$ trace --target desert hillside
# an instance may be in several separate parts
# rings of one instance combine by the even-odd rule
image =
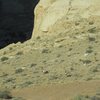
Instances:
[[[14,97],[22,97],[17,100],[24,100],[22,99],[29,100],[100,100],[100,0],[41,0],[38,4],[35,9],[35,20],[33,33],[31,39],[23,43],[19,42],[15,44],[13,43],[4,48],[0,50],[0,90],[7,90],[11,91],[11,92]],[[79,96],[73,99],[75,95],[79,95],[81,94],[86,96]],[[18,98],[13,98],[10,100],[15,100]],[[1,100],[5,100],[5,98],[1,98]]]

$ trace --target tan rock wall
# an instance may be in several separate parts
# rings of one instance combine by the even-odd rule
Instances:
[[[40,0],[40,1],[35,10],[35,26],[33,34],[33,37],[37,35],[50,34],[48,35],[54,34],[52,35],[56,34],[56,31],[54,31],[57,27],[61,32],[65,31],[65,28],[64,30],[62,24],[64,23],[65,27],[67,26],[67,22],[72,21],[76,21],[82,19],[80,18],[85,18],[87,19],[92,16],[100,16],[100,0]],[[59,25],[57,24],[60,23]]]

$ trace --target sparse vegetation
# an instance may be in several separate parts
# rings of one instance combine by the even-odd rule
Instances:
[[[48,48],[46,48],[42,50],[42,53],[49,53],[50,52]]]
[[[57,100],[61,99],[62,100],[69,100],[69,98],[79,94],[84,93],[81,95],[77,95],[73,100],[100,100],[100,95],[96,95],[92,96],[95,91],[100,88],[100,16],[96,13],[100,11],[93,12],[98,9],[100,4],[97,0],[40,0],[40,5],[35,9],[40,11],[40,13],[35,11],[35,14],[40,14],[35,17],[40,17],[38,21],[35,21],[34,25],[36,25],[34,30],[34,34],[31,39],[26,42],[16,42],[0,50],[0,89],[3,88],[11,90],[12,95],[9,96],[13,96],[13,92],[18,92],[14,95],[22,95],[26,97],[30,97],[33,99],[27,98],[30,100],[39,99],[44,100],[53,99],[49,96],[54,96]],[[96,1],[96,8],[89,6],[90,2],[93,5],[92,1]],[[13,97],[10,100],[21,100],[22,98]],[[17,28],[17,26],[22,28],[24,27],[19,24],[12,26]],[[24,32],[18,34],[25,33],[25,39],[28,32],[30,34],[27,29],[27,32],[23,30]],[[10,30],[15,33],[17,38],[17,32],[13,29]],[[9,27],[6,27],[4,23],[5,28],[2,28],[10,31]],[[29,0],[24,0],[24,3],[29,3]],[[27,9],[21,8],[21,9],[27,13]],[[19,2],[23,0],[15,0],[15,3]],[[27,20],[27,16],[20,15],[23,17]],[[5,20],[6,24],[11,22]],[[9,19],[13,22],[13,17]],[[9,100],[1,96],[4,100]],[[30,24],[25,24],[26,26],[30,26]],[[42,4],[45,4],[44,1],[46,1],[46,4],[42,6]],[[52,6],[51,1],[54,1]],[[13,33],[12,38],[13,40],[14,35]],[[36,97],[34,99],[34,92]],[[10,42],[7,39],[6,42]],[[41,97],[43,93],[43,99]],[[54,8],[57,6],[59,8]],[[20,17],[19,15],[15,17]],[[55,20],[54,24],[52,22]],[[22,34],[21,37],[24,37]],[[32,90],[32,95],[31,92],[31,88]],[[50,11],[50,15],[48,15],[49,13]],[[16,9],[17,11],[17,8],[13,8]],[[0,1],[6,1],[2,0]],[[4,17],[7,18],[7,16]],[[3,24],[3,22],[0,23]],[[87,96],[84,95],[87,94]],[[32,0],[35,1],[37,0]],[[60,7],[61,4],[61,9]],[[16,20],[15,21],[16,24]]]
[[[57,80],[59,77],[56,75],[51,75],[50,77],[49,75],[49,80]]]
[[[9,58],[5,56],[4,56],[0,58],[2,59],[1,60],[2,62],[8,60]]]
[[[82,60],[80,59],[81,62],[83,62],[83,64],[89,64],[93,61],[86,59],[87,60]]]
[[[30,86],[30,85],[34,83],[30,81],[27,81],[25,82],[20,85],[21,87],[22,88]]]
[[[0,91],[0,98],[6,100],[4,99],[11,100],[12,98],[12,96],[10,92],[8,91],[3,90],[5,91]]]
[[[71,100],[100,100],[100,97],[96,95],[94,96],[82,95],[78,95],[73,99]]]
[[[90,28],[88,31],[88,32],[93,33],[97,32],[96,31],[96,27],[92,27],[94,28]]]
[[[29,66],[32,67],[34,67],[38,64],[33,63]]]
[[[16,68],[15,73],[18,74],[23,72],[23,69],[21,68],[17,69]]]
[[[71,100],[86,100],[84,96],[80,95],[78,95],[73,99]]]
[[[94,51],[92,49],[88,49],[87,48],[86,53],[92,53]]]
[[[90,41],[95,41],[96,40],[95,37],[88,37],[89,41],[92,42]]]
[[[9,83],[10,82],[14,83],[14,80],[16,79],[12,78],[8,78],[3,82],[5,83]]]
[[[39,36],[37,36],[36,39],[39,40],[42,38]]]
[[[50,72],[46,70],[43,70],[44,75],[45,74],[48,74]]]
[[[91,21],[90,20],[89,25],[93,25],[94,23],[95,22]]]
[[[15,54],[17,55],[23,55],[23,51],[20,51]]]

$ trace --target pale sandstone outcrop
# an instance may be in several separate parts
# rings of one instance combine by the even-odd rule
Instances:
[[[94,16],[100,16],[100,0],[40,0],[40,1],[35,10],[35,26],[33,34],[33,37],[38,35],[49,34],[49,35],[53,34],[53,35],[57,33],[57,29],[58,30],[62,32],[64,32],[66,29],[68,25],[66,24],[69,23],[71,21],[77,21],[85,18],[87,19]],[[64,26],[65,28],[65,29],[63,28]]]

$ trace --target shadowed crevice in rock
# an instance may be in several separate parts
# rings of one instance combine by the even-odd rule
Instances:
[[[32,35],[32,31],[34,26],[34,10],[36,6],[39,1],[40,0],[0,0],[0,48],[2,48],[12,43],[22,42],[22,43],[30,39]]]

